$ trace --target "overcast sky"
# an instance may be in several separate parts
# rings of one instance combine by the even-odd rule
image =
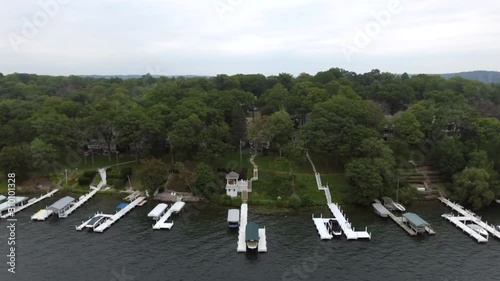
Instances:
[[[494,0],[465,1],[461,0],[352,0],[106,0],[17,0],[3,1],[0,19],[0,73],[21,72],[56,75],[83,74],[144,74],[175,75],[190,74],[205,75],[247,73],[262,73],[268,75],[286,72],[296,75],[302,72],[313,74],[336,66],[356,72],[367,72],[375,68],[385,71],[400,73],[438,73],[474,70],[500,70],[500,1]],[[52,3],[51,9],[43,8],[40,3]]]

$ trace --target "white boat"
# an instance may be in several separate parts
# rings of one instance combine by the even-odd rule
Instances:
[[[240,214],[239,209],[230,209],[229,211],[228,209],[228,214],[227,223],[229,228],[238,228],[239,226]]]
[[[396,209],[402,212],[406,211],[405,207],[401,204],[397,203],[394,202],[393,204]]]
[[[484,237],[487,238],[488,238],[489,235],[487,231],[478,225],[474,224],[468,224],[467,226]]]
[[[495,202],[499,204],[500,204],[500,199],[496,199]]]
[[[497,225],[496,228],[497,231],[500,231],[500,225]]]
[[[96,215],[84,226],[87,228],[94,229],[98,226],[105,222],[108,219],[104,216],[100,215]]]

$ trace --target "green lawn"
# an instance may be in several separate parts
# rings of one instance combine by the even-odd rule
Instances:
[[[116,158],[112,156],[110,162],[108,156],[100,155],[94,155],[94,162],[92,162],[92,158],[88,155],[86,164],[83,160],[82,163],[76,167],[79,170],[92,170],[105,167],[108,166],[115,165],[117,164],[116,159]],[[120,164],[121,163],[126,162],[133,161],[135,160],[135,156],[119,156],[118,160]]]
[[[6,194],[8,190],[7,182],[6,180],[2,180],[0,183],[0,195],[6,195]]]

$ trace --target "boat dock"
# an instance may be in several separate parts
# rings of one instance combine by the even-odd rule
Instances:
[[[445,214],[441,216],[443,217],[450,222],[461,229],[462,229],[462,231],[468,234],[478,242],[481,243],[485,243],[489,240],[488,239],[484,237],[469,227],[465,224],[466,218],[464,217],[460,217],[454,216],[450,214]]]
[[[63,215],[59,216],[61,218],[66,218],[89,200],[106,185],[107,181],[106,180],[107,175],[106,174],[106,168],[100,168],[102,169],[98,169],[98,171],[101,177],[101,182],[96,186],[98,187],[90,186],[91,192],[80,197],[78,201],[73,204]]]
[[[240,223],[238,237],[237,248],[237,252],[246,252],[246,247],[245,234],[247,222],[248,210],[248,205],[244,202],[241,206],[240,211]]]
[[[471,211],[466,209],[462,206],[447,199],[439,196],[439,200],[446,205],[461,215],[461,217],[446,216],[445,218],[449,221],[453,223],[464,231],[470,234],[469,231],[474,231],[462,222],[464,221],[469,221],[479,226],[488,232],[496,238],[500,240],[500,231],[497,230],[494,225],[490,225],[486,222],[483,222],[480,217]]]
[[[6,218],[11,217],[16,213],[21,211],[47,198],[52,197],[55,193],[59,191],[59,189],[55,189],[45,194],[35,198],[29,199],[27,203],[19,206],[11,206],[18,204],[28,198],[24,197],[20,197],[18,198],[23,198],[23,200],[19,202],[15,202],[19,200],[16,200],[13,202],[9,202],[9,200],[1,204],[0,205],[0,212],[2,212],[2,214],[1,218]],[[4,210],[7,210],[7,214],[3,214]],[[11,208],[10,212],[9,210],[9,205]]]
[[[335,218],[331,220],[336,220],[336,223],[340,228],[348,240],[367,239],[371,239],[371,233],[367,233],[367,228],[365,228],[365,231],[355,231],[355,230],[348,221],[338,205],[332,201],[331,194],[328,185],[323,186],[320,175],[317,171],[314,164],[311,159],[308,152],[306,152],[306,156],[310,163],[314,172],[316,181],[317,187],[319,191],[324,191],[327,203],[327,205]],[[325,230],[333,235],[332,231],[329,232],[324,219],[315,219],[313,215],[313,220],[320,235],[321,239],[327,239],[328,235],[325,235]]]
[[[322,240],[330,240],[334,237],[333,236],[328,230],[326,226],[328,223],[330,219],[318,218],[314,218],[314,215],[312,215],[312,218],[317,230],[319,235]]]
[[[122,209],[113,215],[109,217],[110,218],[93,230],[96,232],[100,232],[101,233],[103,232],[122,217],[130,211],[135,207],[143,200],[146,198],[144,197],[139,197],[137,198]]]
[[[112,215],[109,215],[100,213],[96,213],[93,217],[90,217],[87,221],[83,222],[80,226],[76,226],[76,230],[80,231],[84,229],[85,228],[90,228],[95,229],[95,227],[96,227],[112,217]]]
[[[417,235],[417,232],[412,229],[407,225],[404,222],[402,217],[398,217],[396,216],[377,200],[374,201],[376,202],[372,204],[372,205],[376,214],[384,218],[389,217],[404,230],[410,235],[413,236]]]
[[[170,218],[171,215],[175,213],[179,213],[185,205],[185,202],[179,201],[175,202],[168,211],[162,215],[160,219],[153,225],[153,229],[157,230],[162,229],[168,229],[170,230],[173,226],[174,222],[169,223],[165,222]]]
[[[340,226],[341,227],[344,234],[348,240],[367,239],[371,239],[371,233],[368,233],[366,228],[365,227],[365,231],[357,231],[352,227],[350,223],[346,218],[344,214],[336,203],[329,203],[328,206]]]

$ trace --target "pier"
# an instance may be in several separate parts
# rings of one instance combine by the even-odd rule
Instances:
[[[2,214],[1,218],[7,218],[12,216],[16,213],[21,211],[47,198],[52,197],[55,193],[59,191],[59,189],[55,189],[39,197],[28,200],[27,204],[25,204],[18,206],[12,206],[10,205],[14,205],[16,204],[11,204],[7,201],[0,205],[0,209],[1,211],[8,210],[9,205],[10,206],[11,206],[11,211],[13,212],[7,212],[6,214]],[[3,209],[4,203],[7,208],[5,209],[4,208]]]
[[[485,237],[484,237],[471,228],[465,224],[466,218],[464,217],[460,217],[454,216],[450,214],[445,214],[441,216],[443,217],[447,220],[452,223],[459,228],[464,232],[470,235],[473,239],[477,240],[477,242],[481,243],[485,243],[489,240]]]
[[[240,210],[240,223],[238,237],[237,248],[237,252],[247,252],[247,248],[246,233],[248,221],[248,206],[246,203],[242,203]],[[259,239],[257,249],[258,252],[267,252],[267,242],[266,231],[265,227],[258,229],[258,233]]]
[[[135,207],[143,200],[146,198],[144,197],[138,197],[133,201],[113,215],[112,215],[104,222],[94,229],[94,232],[98,232],[102,233],[103,232],[122,217],[130,211]]]
[[[165,222],[170,218],[171,215],[175,213],[179,213],[185,205],[185,202],[183,202],[179,200],[171,206],[171,207],[167,212],[163,214],[159,220],[153,225],[153,229],[157,230],[162,229],[166,229],[170,230],[173,226],[174,222],[169,223]]]
[[[322,218],[314,218],[314,215],[312,215],[312,218],[317,230],[319,235],[322,240],[330,240],[334,237],[333,236],[328,230],[326,226],[328,223],[330,219],[327,218],[325,219],[321,217]]]
[[[98,187],[90,186],[91,192],[80,197],[78,201],[73,204],[65,213],[59,216],[61,218],[66,218],[89,200],[106,185],[107,181],[106,180],[107,175],[106,174],[106,168],[100,168],[102,169],[98,169],[98,171],[101,177],[101,182],[96,186]]]
[[[473,231],[472,229],[462,222],[467,222],[468,221],[472,222],[480,227],[485,230],[496,238],[500,240],[500,231],[497,230],[494,225],[490,225],[486,222],[483,222],[480,217],[471,211],[466,209],[458,203],[455,203],[443,197],[437,198],[443,203],[461,215],[461,217],[448,216],[444,217],[449,221],[453,223],[460,228],[465,232],[470,233],[469,231]]]
[[[404,230],[410,235],[413,236],[417,235],[417,232],[412,229],[407,225],[404,222],[402,217],[400,217],[396,216],[377,200],[372,205],[374,208],[375,213],[384,218],[389,217]]]
[[[351,225],[344,214],[341,210],[339,205],[333,202],[332,203],[331,194],[328,185],[324,186],[322,185],[321,178],[320,174],[316,172],[316,169],[308,153],[305,154],[311,164],[315,175],[318,190],[324,191],[327,203],[327,205],[332,213],[335,219],[342,230],[342,231],[348,240],[367,239],[371,239],[371,233],[367,233],[367,228],[365,228],[365,231],[356,231]],[[313,220],[319,232],[324,232],[321,226],[316,225],[317,222],[314,218]],[[326,235],[322,237],[327,237]]]

